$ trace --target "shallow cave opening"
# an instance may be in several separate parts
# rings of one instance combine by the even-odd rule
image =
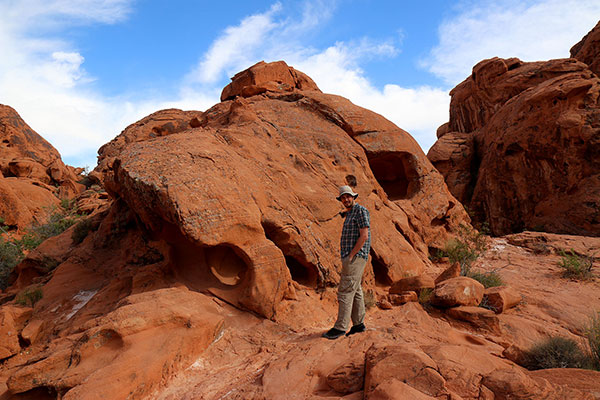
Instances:
[[[393,283],[390,278],[388,273],[388,269],[381,259],[381,258],[376,255],[373,251],[370,252],[371,258],[371,262],[374,274],[375,280],[376,285],[381,286],[389,286]]]
[[[271,221],[262,221],[262,225],[267,239],[274,243],[280,250],[283,254],[292,279],[301,285],[313,288],[316,288],[319,283],[319,273],[317,267],[311,263],[307,261],[299,244],[291,237],[289,233]]]
[[[416,166],[417,165],[415,156],[407,152],[382,152],[369,159],[369,163],[372,171],[375,177],[386,193],[389,199],[393,201],[396,200],[409,199],[420,190],[420,181]]]
[[[206,263],[212,274],[219,282],[227,286],[237,286],[244,278],[248,267],[246,263],[236,252],[234,248],[226,245],[219,245],[211,247],[206,247],[204,250]]]
[[[314,288],[317,286],[318,275],[316,270],[314,268],[306,267],[294,258],[290,256],[285,256],[286,264],[290,272],[292,279],[301,285]]]

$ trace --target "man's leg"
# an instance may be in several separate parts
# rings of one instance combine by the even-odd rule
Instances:
[[[333,328],[345,331],[348,327],[350,320],[355,321],[355,318],[364,319],[364,303],[361,286],[362,276],[366,263],[364,258],[356,257],[352,263],[348,258],[342,259],[342,274],[338,288],[338,318]],[[358,306],[357,294],[361,303]],[[357,307],[356,311],[353,309]]]

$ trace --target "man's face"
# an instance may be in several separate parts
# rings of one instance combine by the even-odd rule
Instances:
[[[355,200],[353,196],[349,194],[343,194],[340,198],[340,200],[346,209],[351,209],[353,205]]]

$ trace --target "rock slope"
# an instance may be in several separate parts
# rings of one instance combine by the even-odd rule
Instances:
[[[57,150],[27,125],[13,108],[0,104],[0,216],[6,225],[12,228],[21,229],[27,227],[34,222],[43,222],[51,207],[59,204],[59,198],[73,197],[84,189],[83,185],[78,184],[77,171],[63,163]]]

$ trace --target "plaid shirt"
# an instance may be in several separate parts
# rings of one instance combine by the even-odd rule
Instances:
[[[348,257],[351,251],[354,247],[360,235],[360,229],[365,227],[369,228],[368,233],[368,237],[364,244],[357,255],[365,259],[368,259],[370,248],[371,237],[370,226],[370,216],[368,210],[364,207],[355,203],[352,209],[348,211],[344,221],[340,243],[340,250],[341,258]]]

